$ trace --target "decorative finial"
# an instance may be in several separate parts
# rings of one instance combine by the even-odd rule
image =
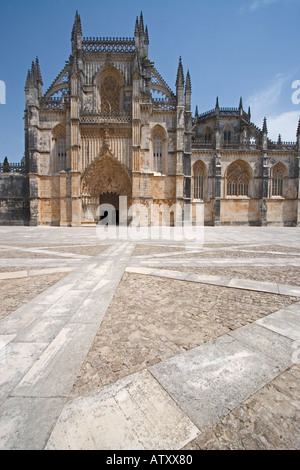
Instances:
[[[296,133],[297,137],[300,136],[300,116],[298,122],[297,135]]]
[[[218,95],[216,99],[216,104],[215,109],[219,110],[219,102]]]
[[[264,117],[263,126],[263,132],[267,134],[268,132],[267,125],[267,121],[266,117]]]
[[[80,14],[79,16],[77,9],[76,11],[75,18],[73,26],[72,33],[71,37],[72,41],[74,40],[77,34],[78,34],[82,35],[82,28]]]
[[[144,23],[143,18],[143,14],[141,11],[140,18],[140,26],[139,24],[140,28],[140,31],[143,32],[144,32]]]
[[[187,92],[191,92],[191,80],[189,70],[187,71],[186,82],[186,86],[185,91]]]
[[[139,32],[139,22],[138,17],[136,17],[135,30],[135,34],[136,36]]]
[[[178,86],[184,87],[184,76],[182,62],[181,57],[180,55],[178,69],[177,73],[176,86],[176,87],[180,87]]]
[[[35,66],[36,72],[36,76],[37,80],[38,80],[42,83],[43,83],[41,73],[39,62],[38,56],[37,58],[36,56]]]
[[[146,24],[145,33],[145,44],[148,45],[149,45],[149,37],[148,28]]]
[[[198,113],[198,105],[196,105],[195,116],[195,118],[197,118],[199,114]]]

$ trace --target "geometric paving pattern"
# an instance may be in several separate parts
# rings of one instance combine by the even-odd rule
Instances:
[[[238,448],[242,449],[299,448],[299,431],[296,418],[299,414],[299,400],[295,399],[294,379],[298,372],[300,357],[300,261],[299,228],[205,228],[204,247],[197,247],[180,243],[111,243],[98,240],[95,228],[68,229],[21,227],[2,227],[0,253],[0,293],[6,308],[0,322],[0,449],[157,449]],[[188,316],[193,317],[193,323],[187,323],[185,348],[177,348],[176,321],[181,322]],[[259,315],[252,320],[236,322],[246,305],[235,301],[244,293],[248,311],[258,309]],[[162,321],[169,325],[168,335],[160,343],[160,354],[152,357]],[[239,414],[242,407],[246,415],[242,419],[256,421],[258,432],[250,435]],[[275,397],[270,412],[253,415],[253,396],[262,409],[270,408],[270,396]],[[10,288],[21,301],[17,309],[10,308]],[[141,338],[140,324],[146,317],[156,320],[154,329],[147,323]],[[209,317],[220,313],[221,318],[229,318],[226,328]],[[149,362],[139,362],[139,349],[141,342]],[[22,295],[25,284],[32,286],[31,296]],[[118,365],[118,347],[124,347],[125,355]],[[201,341],[197,331],[197,325],[207,329]],[[110,366],[106,368],[106,386],[103,381],[105,358]],[[198,296],[202,299],[199,305],[192,302]],[[284,397],[290,397],[288,408],[285,403]],[[127,284],[134,287],[129,293],[126,289]],[[138,305],[133,304],[135,297],[140,299]],[[174,295],[177,303],[173,312]],[[185,310],[179,312],[181,303]]]

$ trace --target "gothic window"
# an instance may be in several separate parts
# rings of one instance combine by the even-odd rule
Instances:
[[[193,173],[193,187],[194,199],[204,200],[204,189],[205,175],[205,171],[204,164],[201,162],[197,162],[194,166]]]
[[[285,168],[281,163],[277,163],[273,168],[272,173],[272,196],[278,196],[283,197],[283,184],[285,173]]]
[[[212,139],[212,132],[210,128],[208,126],[205,130],[204,137],[204,142],[207,143],[211,143]]]
[[[224,133],[223,135],[224,139],[224,143],[226,144],[230,144],[233,140],[233,130],[231,126],[230,125],[226,125],[224,129]]]
[[[62,124],[58,124],[53,130],[53,148],[52,146],[53,170],[55,172],[59,172],[66,169],[67,165],[66,142],[66,129]]]
[[[58,171],[61,171],[66,169],[66,140],[64,136],[59,136],[57,139],[57,155]]]
[[[102,78],[101,85],[100,97],[101,101],[101,111],[110,113],[120,111],[120,87],[119,82],[116,77],[112,75],[108,75]]]
[[[153,136],[152,142],[153,150],[153,170],[156,172],[162,172],[163,160],[163,136],[161,132],[160,131],[156,131]]]
[[[240,161],[237,161],[230,165],[229,169],[227,171],[227,175],[226,179],[227,185],[227,196],[241,196],[248,197],[249,195],[250,172],[245,163]]]

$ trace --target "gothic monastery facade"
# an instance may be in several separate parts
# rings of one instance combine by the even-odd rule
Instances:
[[[45,93],[38,58],[33,62],[26,81],[25,140],[25,155],[21,171],[0,174],[1,223],[27,223],[31,225],[77,226],[97,223],[99,219],[99,204],[108,203],[113,205],[119,214],[125,201],[128,208],[137,203],[144,208],[142,224],[163,224],[169,208],[189,206],[191,220],[195,222],[196,207],[204,209],[205,225],[257,225],[300,226],[300,126],[295,130],[296,142],[272,142],[268,137],[266,118],[261,129],[252,123],[250,109],[245,112],[241,98],[238,108],[221,108],[217,99],[215,109],[202,113],[192,113],[191,106],[192,87],[190,73],[184,74],[181,58],[179,62],[174,93],[166,83],[148,56],[149,36],[142,15],[136,20],[134,38],[83,38],[80,15],[76,13],[71,39],[72,51],[68,62]],[[175,211],[171,213],[172,225],[181,215]]]

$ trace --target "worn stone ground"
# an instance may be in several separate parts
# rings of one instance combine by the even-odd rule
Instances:
[[[49,287],[57,282],[66,275],[62,273],[55,274],[50,274],[42,276],[38,276],[28,277],[20,279],[0,280],[0,297],[1,301],[0,306],[0,319],[5,317],[18,308],[34,298]]]
[[[211,286],[125,273],[79,375],[70,398],[74,398],[98,387],[112,383],[120,378],[131,374],[193,348],[292,304],[297,298]]]
[[[299,301],[299,297],[281,295],[187,282],[130,273],[125,273],[117,289],[71,391],[69,401],[108,384],[210,341],[238,328]],[[300,364],[291,367],[236,408],[211,428],[201,429],[197,438],[185,446],[185,450],[244,449],[300,449],[300,411],[299,388]],[[224,260],[229,259],[253,259],[253,265],[246,267],[241,266],[219,267],[186,267],[178,266],[164,269],[263,281],[300,286],[300,267],[296,262],[294,266],[272,266],[272,260],[290,258],[300,261],[300,250],[295,243],[291,247],[286,240],[281,244],[259,243],[259,235],[251,246],[242,241],[229,243],[208,243],[203,247],[210,250],[197,253],[175,254],[185,250],[184,246],[137,245],[132,257],[163,255],[162,260],[183,258]],[[0,248],[0,269],[0,273],[11,272],[24,269],[23,267],[6,267],[1,264],[6,259],[28,259],[28,269],[34,269],[33,259],[44,259],[47,268],[47,260],[60,258],[58,254],[34,253],[27,248],[73,254],[94,257],[108,247],[94,241],[86,245],[70,239],[63,243],[50,243],[48,238],[44,243],[5,243],[7,248],[21,248],[26,251]],[[0,281],[0,319],[6,316],[64,277],[66,273],[55,273]],[[265,267],[255,266],[256,261],[263,257],[270,260],[270,265]]]
[[[300,450],[300,403],[299,398],[300,366],[299,364],[292,367],[251,397],[211,428],[203,428],[198,437],[187,445],[183,450]]]

